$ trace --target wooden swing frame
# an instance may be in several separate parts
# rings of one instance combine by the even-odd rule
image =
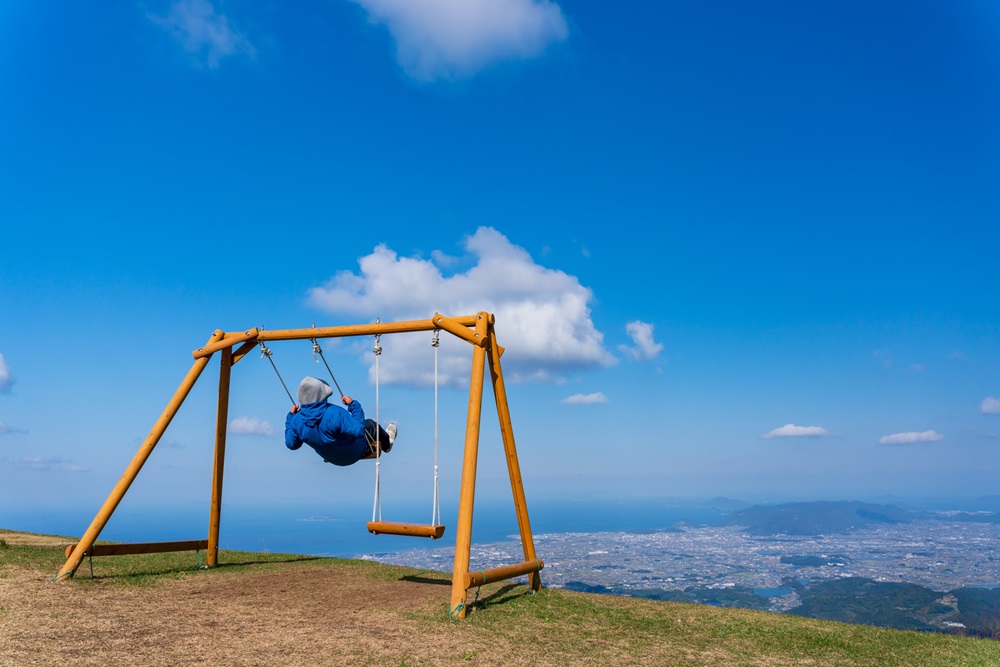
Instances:
[[[71,578],[87,556],[99,556],[105,551],[93,545],[212,357],[218,351],[221,358],[208,541],[193,541],[127,545],[133,549],[169,550],[174,551],[195,549],[191,544],[207,545],[206,568],[218,565],[219,534],[232,367],[258,344],[267,341],[301,340],[426,331],[442,329],[473,345],[470,388],[464,448],[450,609],[453,618],[465,618],[468,590],[486,583],[528,575],[532,591],[541,589],[540,571],[545,564],[536,557],[500,361],[504,349],[496,341],[493,314],[480,311],[477,315],[451,318],[436,313],[431,319],[330,327],[275,330],[252,329],[242,332],[215,331],[204,346],[193,351],[194,363],[118,482],[79,541],[67,548],[67,560],[53,581]],[[484,570],[470,571],[471,538],[485,372],[488,363],[525,562]],[[387,530],[378,531],[429,537],[426,525],[382,523]],[[444,526],[432,526],[435,532]]]

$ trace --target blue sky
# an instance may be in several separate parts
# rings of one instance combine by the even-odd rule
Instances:
[[[510,402],[529,497],[728,496],[774,499],[996,494],[1000,460],[1000,317],[996,265],[1000,200],[1000,7],[991,0],[948,2],[654,2],[629,4],[526,0],[327,0],[296,4],[209,0],[62,3],[0,3],[0,506],[96,507],[110,490],[213,329],[286,328],[494,311],[510,383]],[[286,452],[280,439],[287,400],[269,366],[253,354],[235,368],[225,501],[235,504],[293,502],[322,507],[371,494],[371,466],[332,469],[308,451]],[[381,414],[400,423],[401,441],[384,471],[389,497],[420,498],[430,487],[432,427],[431,350],[428,335],[383,340]],[[217,367],[212,363],[138,480],[127,503],[207,503]],[[442,493],[457,495],[470,349],[449,339],[442,349]],[[370,340],[330,342],[325,348],[342,386],[374,413]],[[479,492],[486,497],[507,495],[498,431],[491,421],[483,433]],[[320,372],[306,343],[272,345],[287,382]]]

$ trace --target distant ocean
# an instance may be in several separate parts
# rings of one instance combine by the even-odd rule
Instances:
[[[291,506],[245,507],[223,507],[220,544],[224,549],[346,557],[385,554],[453,543],[457,507],[442,506],[442,516],[448,529],[443,539],[434,542],[424,539],[368,534],[365,525],[371,518],[371,503],[340,506],[335,514],[314,512],[308,507]],[[553,533],[618,532],[643,533],[669,529],[681,520],[692,526],[712,523],[723,515],[718,511],[687,507],[671,507],[658,500],[528,501],[533,534]],[[208,507],[155,508],[128,508],[122,505],[101,534],[101,539],[122,542],[135,542],[204,539],[207,535]],[[0,509],[0,528],[77,537],[84,533],[98,508],[64,508],[41,510],[33,508]],[[501,542],[518,534],[512,501],[477,502],[474,517],[473,543]],[[383,520],[429,523],[430,507],[411,507],[404,515],[394,514],[391,508],[383,508]]]

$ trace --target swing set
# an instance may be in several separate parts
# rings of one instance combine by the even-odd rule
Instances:
[[[265,343],[270,341],[311,340],[315,356],[322,360],[342,397],[343,393],[324,356],[317,339],[374,335],[377,424],[379,407],[378,361],[382,351],[380,340],[383,334],[432,331],[434,352],[434,494],[431,524],[399,523],[382,520],[380,490],[381,438],[376,427],[371,458],[375,463],[375,492],[372,520],[366,525],[370,533],[441,538],[446,528],[441,524],[438,485],[438,359],[439,331],[444,331],[472,344],[472,364],[461,481],[450,611],[451,618],[465,618],[468,590],[489,583],[527,575],[533,592],[541,588],[540,572],[545,563],[536,558],[500,361],[504,348],[497,343],[492,314],[480,311],[477,315],[451,318],[436,313],[431,319],[331,327],[276,330],[255,328],[242,332],[215,331],[205,346],[193,351],[195,362],[79,542],[66,548],[66,562],[52,581],[59,581],[73,576],[87,556],[206,550],[205,568],[218,565],[223,479],[232,367],[257,346],[273,367],[290,400],[295,403]],[[132,544],[94,545],[98,537],[215,352],[221,356],[208,540]],[[522,546],[525,561],[490,569],[470,571],[471,539],[483,392],[488,364]]]

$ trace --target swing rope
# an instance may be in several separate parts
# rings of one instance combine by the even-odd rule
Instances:
[[[438,360],[439,340],[440,329],[435,329],[433,334],[432,345],[434,349],[434,471],[433,492],[432,525],[436,526],[440,525],[439,480],[438,449],[439,435],[438,402],[439,372]]]
[[[375,414],[376,431],[374,440],[369,436],[368,443],[375,448],[375,484],[372,519],[368,526],[368,530],[376,535],[380,533],[429,537],[435,539],[440,538],[444,530],[441,519],[439,488],[439,343],[440,330],[435,328],[431,344],[434,349],[434,470],[432,516],[430,525],[396,524],[382,522],[380,489],[381,449],[380,402],[380,358],[382,351],[380,343],[380,334],[376,334],[373,351],[375,356],[375,387],[376,403]]]
[[[311,338],[314,360],[318,363],[321,359],[342,398],[343,398],[345,394],[340,387],[330,367],[325,358],[321,345],[318,343],[316,338]],[[313,322],[313,328],[315,328],[315,322]]]
[[[285,383],[272,358],[272,351],[264,343],[264,341],[260,341],[261,353],[262,358],[267,358],[275,372],[280,382],[292,404],[295,405],[296,403]]]
[[[372,521],[381,521],[380,484],[380,459],[381,451],[380,440],[379,411],[380,407],[379,386],[379,361],[382,351],[380,344],[380,340],[381,334],[376,334],[373,350],[375,357],[375,393],[376,399],[375,422],[375,446],[376,450],[375,463],[375,488]],[[375,323],[379,323],[378,317]]]

